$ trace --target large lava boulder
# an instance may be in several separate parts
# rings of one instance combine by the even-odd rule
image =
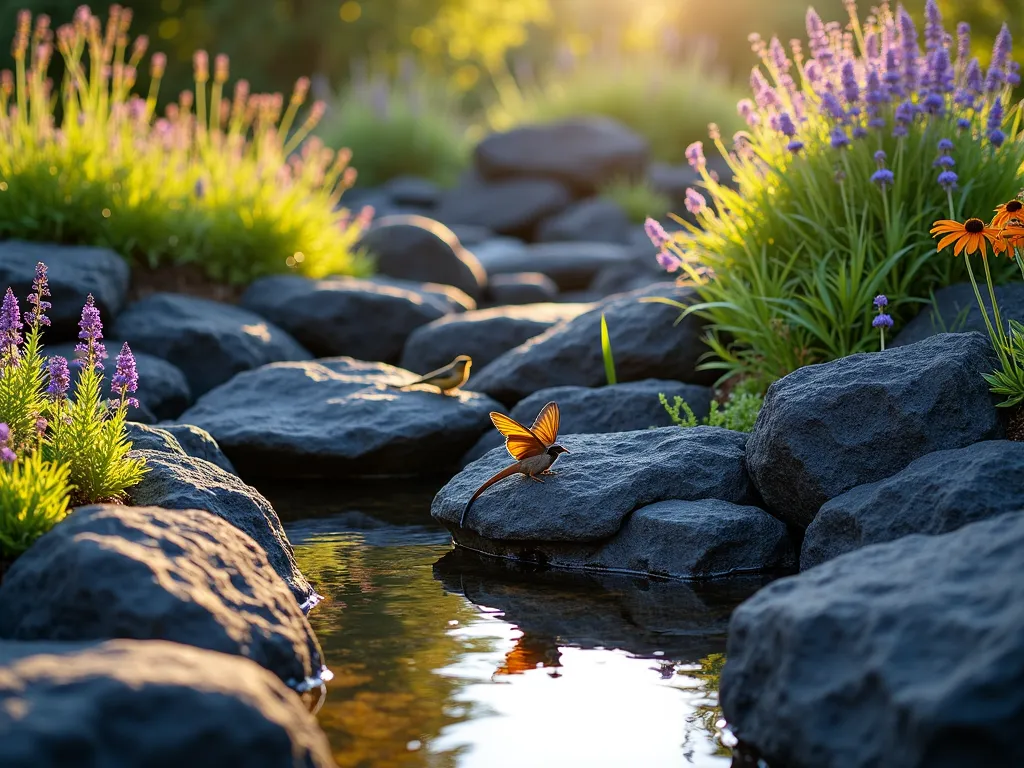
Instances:
[[[413,215],[393,215],[377,219],[359,243],[374,257],[375,271],[379,274],[407,280],[451,285],[460,289],[475,299],[479,298],[487,280],[487,274],[475,256],[460,243],[458,237],[441,223],[425,217]]]
[[[413,330],[447,314],[432,303],[424,302],[419,294],[402,288],[351,278],[315,280],[296,275],[284,275],[264,278],[253,283],[242,298],[242,305],[286,330],[318,357],[347,355],[358,359],[394,363],[398,361],[407,338]]]
[[[469,510],[464,527],[458,525],[470,495],[487,479],[512,462],[501,447],[469,466],[438,493],[431,507],[432,516],[451,530],[457,543],[481,553],[554,567],[625,572],[677,578],[701,578],[791,568],[796,558],[785,525],[751,503],[756,499],[743,465],[744,435],[717,428],[669,428],[600,435],[568,435],[558,441],[571,452],[556,463],[556,473],[538,484],[518,475],[486,491]]]
[[[27,297],[31,292],[37,263],[42,262],[47,266],[52,308],[47,314],[52,323],[46,334],[47,340],[52,342],[76,339],[81,312],[88,295],[92,294],[104,322],[110,324],[124,306],[130,282],[130,267],[119,254],[106,248],[61,245],[9,240],[0,243],[0,294],[10,286],[21,302],[22,309],[26,308]]]
[[[189,456],[207,461],[232,474],[236,474],[230,462],[220,449],[215,440],[208,433],[193,425],[182,425],[162,424],[158,427],[135,422],[126,422],[127,437],[134,451],[151,450],[174,454],[180,456]]]
[[[496,233],[530,239],[541,221],[565,209],[573,201],[570,192],[561,184],[554,180],[521,178],[490,182],[472,181],[445,192],[435,217],[454,228],[458,224],[484,227]]]
[[[509,415],[521,423],[530,425],[546,403],[553,401],[558,403],[560,411],[560,429],[564,434],[622,432],[673,425],[671,419],[659,400],[659,394],[665,394],[670,404],[679,396],[689,404],[698,419],[708,414],[712,397],[711,388],[666,380],[646,379],[641,381],[592,388],[572,386],[556,387],[536,392],[517,403]],[[484,434],[463,459],[463,464],[468,464],[493,449],[502,445],[504,441],[499,432],[491,431]]]
[[[550,124],[522,126],[503,133],[493,133],[479,143],[475,151],[475,164],[480,174],[489,180],[516,177],[544,177],[556,179],[581,194],[593,194],[606,184],[622,177],[641,178],[648,163],[649,150],[647,141],[626,127],[610,119],[601,117],[585,117]]]
[[[688,383],[711,385],[714,374],[696,370],[698,360],[707,350],[702,338],[703,324],[693,315],[674,326],[680,310],[664,303],[643,301],[652,297],[668,298],[685,304],[696,302],[697,296],[692,288],[670,284],[661,284],[606,300],[587,313],[553,328],[501,356],[470,380],[468,388],[487,394],[510,406],[538,390],[565,385],[597,387],[607,383],[601,340],[601,317],[606,318],[618,382],[634,381],[649,378],[673,379]]]
[[[967,524],[1010,512],[1024,512],[1024,442],[986,441],[963,448],[927,454],[913,462],[902,471],[884,480],[856,487],[824,504],[806,531],[801,554],[801,568],[806,569],[866,545],[894,540],[915,533],[936,535],[956,530]]]
[[[310,359],[311,355],[290,335],[261,316],[242,308],[200,298],[170,293],[156,293],[132,304],[121,314],[111,335],[126,340],[134,351],[143,352],[169,361],[179,368],[188,380],[193,396],[198,396],[223,383],[238,373],[272,362]]]
[[[247,659],[162,641],[117,640],[89,644],[0,642],[0,764],[7,768],[64,768],[88,765],[108,768],[169,767],[212,768],[241,765],[251,768],[333,768],[335,764],[326,738],[305,704],[272,674]]]
[[[155,420],[176,418],[192,403],[192,396],[188,381],[181,370],[164,359],[133,350],[138,374],[138,390],[135,395],[145,410],[152,414]],[[61,356],[71,361],[76,360],[75,343],[44,346],[43,353],[48,357]],[[108,360],[113,361],[122,348],[123,341],[104,339],[104,345],[108,355]],[[77,371],[72,368],[72,385],[77,387]],[[130,416],[135,417],[134,409],[130,409]],[[107,371],[108,377],[113,373],[112,369]]]
[[[406,475],[450,470],[461,456],[491,425],[488,412],[501,409],[498,403],[476,393],[440,394],[437,389],[422,385],[404,391],[395,388],[418,378],[410,372],[382,364],[339,358],[303,363],[279,363],[243,374],[201,398],[181,419],[211,433],[243,476],[271,478],[319,477],[332,478],[348,475]]]
[[[255,541],[225,521],[205,511],[98,505],[79,508],[44,536],[11,566],[0,588],[0,638],[12,640],[54,640],[77,641],[113,639],[165,640],[249,658],[268,669],[294,688],[304,690],[321,677],[323,662],[316,638],[285,583],[273,571],[262,548]]]
[[[972,286],[967,282],[943,288],[935,292],[933,303],[924,307],[893,339],[891,346],[903,346],[917,342],[934,335],[949,332],[967,332],[974,331],[987,334],[987,329]],[[1004,324],[1011,319],[1024,323],[1024,285],[1018,282],[995,287],[995,293]],[[992,307],[987,291],[982,291],[982,298],[991,319]]]
[[[704,427],[685,429],[669,427],[611,434],[581,434],[561,436],[558,442],[570,451],[553,466],[557,474],[538,483],[519,475],[496,484],[474,502],[464,528],[457,527],[464,508],[478,486],[513,462],[503,447],[493,450],[464,469],[437,493],[430,510],[433,517],[454,531],[457,540],[471,531],[488,539],[525,542],[546,541],[586,542],[605,539],[617,533],[628,513],[652,503],[671,499],[692,500],[717,499],[738,504],[756,503],[756,495],[745,469],[744,450],[746,435],[718,428]]]
[[[989,341],[980,334],[942,334],[912,345],[869,354],[859,354],[799,369],[771,385],[747,447],[748,464],[752,477],[770,510],[788,523],[806,528],[823,504],[852,488],[889,477],[923,455],[940,450],[958,448],[1002,435],[994,399],[981,375],[992,371],[995,365]]]
[[[516,347],[561,322],[575,318],[590,308],[590,304],[546,303],[544,304],[493,308],[444,317],[418,328],[410,334],[403,351],[401,361],[401,368],[424,373],[439,368],[463,353],[472,357],[475,369],[480,370],[502,354]]]
[[[1024,701],[1024,582],[1020,577],[1024,537],[1024,515],[1008,514],[940,536],[916,535],[857,550],[763,589],[733,612],[719,697],[725,716],[740,739],[759,749],[768,764],[799,768],[919,768],[1024,764],[1024,745],[1019,738]]]
[[[203,509],[221,518],[249,536],[262,547],[271,566],[290,588],[298,603],[304,607],[316,604],[318,596],[299,570],[294,557],[294,553],[276,513],[269,501],[256,490],[232,474],[206,460],[163,450],[143,450],[135,452],[146,461],[147,471],[140,483],[129,491],[132,502],[139,505],[181,510]]]

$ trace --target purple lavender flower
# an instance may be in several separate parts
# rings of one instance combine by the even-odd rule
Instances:
[[[876,163],[879,164],[879,167],[883,167],[885,162],[887,159],[887,153],[883,150],[879,150],[874,153],[873,157]]]
[[[850,140],[844,129],[841,126],[837,126],[832,129],[830,136],[830,143],[833,149],[840,149],[846,147],[850,144]]]
[[[871,177],[871,181],[879,186],[884,190],[889,186],[894,185],[894,175],[891,170],[881,168],[873,173]]]
[[[48,422],[46,418],[40,416],[36,420],[34,425],[38,436],[41,438],[45,435],[46,430],[48,426]]]
[[[784,135],[791,138],[796,135],[796,128],[790,116],[787,112],[783,112],[778,117],[778,130]]]
[[[941,14],[936,4],[935,0],[927,0],[925,7],[925,17],[926,21],[925,30],[926,50],[931,51],[938,49],[943,45],[945,33],[942,23]]]
[[[957,119],[957,127],[961,130],[969,130],[971,127],[971,121],[967,118],[962,117]]]
[[[842,120],[846,115],[845,111],[838,99],[832,92],[826,92],[822,97],[821,105],[824,112],[834,119],[838,120]]]
[[[655,219],[648,217],[645,221],[644,228],[648,237],[656,248],[661,249],[670,239],[669,235],[661,224]]]
[[[10,446],[11,434],[9,426],[5,423],[0,423],[0,462],[11,464],[18,458]]]
[[[660,266],[670,273],[679,269],[682,265],[681,259],[673,253],[663,249],[658,253],[656,258]]]
[[[685,156],[689,164],[698,171],[703,170],[706,166],[706,160],[703,151],[703,144],[699,140],[690,144],[685,151]]]
[[[22,341],[21,330],[23,326],[18,302],[12,289],[8,286],[0,310],[0,363],[9,360],[16,365],[19,357],[19,347]]]
[[[860,100],[860,88],[857,79],[853,60],[848,60],[843,63],[841,73],[844,98],[849,105],[855,105]]]
[[[952,140],[947,138],[943,138],[938,141],[937,148],[942,153],[947,153],[953,151],[955,146]]]
[[[798,139],[795,138],[787,143],[786,149],[793,154],[797,154],[804,149],[804,143]]]
[[[756,127],[760,122],[760,117],[757,112],[754,103],[749,99],[743,99],[737,103],[737,110],[739,114],[746,122],[751,127]]]
[[[853,139],[860,139],[865,138],[868,134],[868,129],[862,125],[858,125],[853,128],[852,133]]]
[[[93,296],[89,293],[86,304],[83,308],[79,325],[80,331],[78,336],[80,340],[75,349],[78,356],[78,364],[99,370],[103,370],[102,360],[106,358],[106,350],[101,341],[103,337],[101,317]]]
[[[998,98],[993,100],[987,120],[987,129],[989,141],[996,147],[1000,147],[1005,142],[1005,135],[1001,129],[1003,120],[1003,108],[1002,101]]]
[[[957,61],[961,63],[967,61],[970,50],[970,38],[971,30],[970,25],[966,22],[960,22],[957,26]]]
[[[44,263],[38,261],[35,271],[35,275],[32,286],[34,291],[28,297],[28,302],[32,308],[25,315],[25,323],[34,327],[50,325],[50,319],[43,313],[51,308],[52,304],[44,300],[51,295],[48,287],[47,268]]]
[[[1016,88],[1021,84],[1020,63],[1015,61],[1011,61],[1007,63],[1005,76],[1006,82],[1011,88]]]
[[[939,174],[937,181],[939,185],[945,190],[950,191],[956,187],[958,180],[958,175],[954,172],[950,170],[946,170]]]
[[[916,27],[908,11],[901,7],[899,11],[899,28],[902,59],[901,63],[902,75],[902,83],[906,93],[912,93],[916,91],[918,84],[918,59],[919,51]]]
[[[111,380],[111,387],[114,394],[119,395],[122,405],[127,404],[139,408],[139,401],[132,397],[126,397],[130,393],[136,393],[138,385],[138,377],[135,358],[126,341],[116,359],[115,372]]]
[[[690,213],[695,215],[701,212],[706,206],[706,200],[703,195],[691,188],[687,188],[685,194],[685,206]]]
[[[48,364],[48,370],[49,384],[47,390],[48,394],[55,400],[60,400],[64,398],[68,391],[70,383],[70,373],[67,359],[60,356],[54,356],[49,359]]]
[[[933,167],[937,167],[946,169],[954,167],[956,163],[955,159],[946,154],[941,154],[933,163]]]
[[[873,320],[871,325],[875,328],[880,328],[891,329],[894,324],[893,320],[890,315],[883,313],[879,313]]]
[[[999,90],[1005,80],[1005,71],[1012,46],[1012,39],[1007,24],[1004,23],[995,41],[989,70],[985,83],[985,91],[994,92]]]
[[[887,296],[883,294],[874,297],[873,304],[876,308],[881,309],[887,307],[889,302]]]

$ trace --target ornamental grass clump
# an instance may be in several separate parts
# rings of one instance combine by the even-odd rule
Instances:
[[[687,200],[699,223],[672,237],[654,232],[661,265],[695,282],[704,301],[688,309],[708,319],[711,352],[703,365],[729,375],[752,375],[769,382],[801,366],[872,349],[879,332],[866,308],[883,291],[893,298],[885,313],[898,323],[908,318],[935,289],[966,278],[961,261],[933,258],[928,229],[936,219],[994,207],[1019,190],[1024,156],[1020,105],[1011,103],[1011,92],[1020,82],[1019,66],[1010,58],[1011,39],[1004,26],[987,70],[970,53],[970,29],[963,23],[950,35],[933,0],[926,2],[923,47],[915,23],[905,8],[884,3],[862,23],[852,0],[848,1],[849,24],[824,23],[812,8],[807,14],[808,44],[751,38],[762,62],[751,76],[754,98],[738,103],[748,128],[735,134],[730,153],[714,128],[712,142],[728,159],[738,190],[720,184],[707,169],[701,143],[691,145],[685,154],[703,181]],[[1006,280],[1012,272],[1010,262],[993,267],[993,280]]]
[[[70,504],[123,501],[127,490],[139,482],[145,471],[145,460],[129,455],[131,448],[125,428],[129,407],[139,407],[134,397],[139,382],[132,350],[125,344],[117,357],[109,397],[103,395],[103,361],[108,356],[102,342],[102,321],[91,294],[82,312],[76,363],[79,368],[73,396],[71,392],[72,376],[68,361],[56,355],[45,362],[42,344],[42,329],[48,325],[49,291],[45,264],[39,263],[24,315],[17,298],[9,287],[0,303],[0,557],[15,557],[66,514]]]
[[[318,139],[306,139],[324,109],[316,103],[304,118],[300,114],[309,90],[309,80],[300,80],[290,98],[250,93],[246,80],[237,80],[230,98],[226,92],[230,66],[226,56],[216,56],[211,73],[209,56],[201,50],[194,55],[195,90],[183,92],[160,116],[155,109],[167,56],[156,52],[149,61],[150,84],[145,95],[135,92],[148,44],[145,37],[129,38],[130,10],[112,5],[106,26],[83,5],[70,23],[52,31],[49,17],[21,12],[13,45],[14,71],[0,71],[0,237],[106,246],[143,265],[195,264],[214,280],[243,283],[261,276],[295,269],[312,276],[366,271],[366,263],[352,251],[373,211],[354,216],[338,207],[341,194],[354,182],[355,170],[348,167],[349,153],[326,150]],[[58,83],[48,77],[55,51],[64,71]]]
[[[937,220],[931,231],[934,237],[941,238],[936,246],[939,251],[952,247],[955,258],[961,254],[988,333],[1000,366],[994,373],[983,376],[994,394],[1002,396],[1001,407],[1018,408],[1024,401],[1024,324],[1012,318],[1003,321],[994,286],[993,272],[997,271],[989,261],[989,247],[993,258],[1008,257],[1004,262],[1016,265],[1024,277],[1024,193],[1017,197],[995,208],[995,215],[988,224],[980,218],[969,218],[962,223],[953,219]],[[982,295],[971,259],[976,254],[981,258],[989,302],[987,306]],[[1016,439],[1024,439],[1024,416],[1019,409],[1010,434]],[[950,211],[955,210],[951,202]]]

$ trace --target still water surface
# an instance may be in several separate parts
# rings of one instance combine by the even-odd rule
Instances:
[[[453,550],[448,533],[430,522],[428,509],[436,484],[384,491],[379,487],[344,493],[313,488],[268,494],[285,521],[300,567],[326,600],[309,615],[334,675],[319,716],[342,768],[526,768],[731,766],[730,751],[719,742],[715,689],[725,647],[725,630],[731,609],[765,583],[760,578],[696,585],[518,569]]]

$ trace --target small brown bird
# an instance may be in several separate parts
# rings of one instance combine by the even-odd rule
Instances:
[[[471,497],[461,516],[459,527],[463,527],[466,516],[473,502],[489,487],[507,477],[520,473],[538,482],[544,483],[539,475],[554,474],[550,469],[561,453],[569,453],[564,447],[556,444],[560,418],[558,405],[553,401],[544,406],[530,429],[509,417],[497,412],[491,412],[490,417],[496,428],[506,439],[505,446],[516,462],[486,481]]]
[[[403,389],[420,384],[427,384],[438,388],[442,393],[447,394],[459,388],[468,380],[473,359],[466,355],[459,355],[449,364],[441,368],[426,374],[419,379],[405,384],[396,386],[397,389]]]

